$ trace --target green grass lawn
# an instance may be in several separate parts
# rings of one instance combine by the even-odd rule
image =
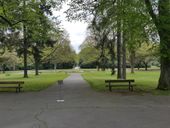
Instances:
[[[29,78],[23,78],[23,74],[20,72],[7,72],[4,74],[0,74],[0,80],[3,81],[3,80],[6,81],[6,80],[9,81],[23,81],[25,82],[23,86],[23,88],[24,92],[31,91],[39,91],[47,88],[57,82],[57,80],[62,80],[67,77],[68,77],[68,74],[64,72],[42,72],[39,76],[35,76],[33,73],[29,74]],[[7,90],[1,89],[3,90],[0,90],[1,91],[9,91],[11,90]]]
[[[137,85],[133,88],[136,89],[133,91],[138,92],[146,93],[159,94],[166,95],[170,94],[170,91],[162,91],[156,90],[157,85],[160,73],[159,71],[137,71],[133,74],[129,73],[127,73],[127,79],[135,79],[135,84]],[[111,73],[108,71],[103,72],[101,71],[96,71],[94,72],[84,72],[82,75],[87,82],[89,83],[92,88],[98,91],[108,91],[108,88],[105,87],[105,85],[104,81],[108,79],[116,79],[116,75],[112,76],[111,77]],[[127,89],[126,86],[125,89]]]

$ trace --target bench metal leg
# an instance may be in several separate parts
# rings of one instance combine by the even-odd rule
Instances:
[[[133,84],[132,86],[130,80],[129,82],[129,91],[133,91]]]
[[[21,91],[20,84],[18,84],[18,91],[20,92]]]
[[[109,87],[109,91],[112,92],[112,89],[110,85]]]
[[[112,88],[109,82],[109,91],[112,92]]]
[[[133,86],[131,86],[131,91],[133,91]]]

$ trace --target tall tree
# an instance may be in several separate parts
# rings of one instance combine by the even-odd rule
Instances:
[[[145,3],[148,11],[157,29],[160,39],[160,46],[161,64],[161,71],[158,86],[157,88],[163,90],[165,90],[170,89],[170,10],[170,0],[159,0],[155,1],[145,0]]]
[[[28,41],[30,42],[31,53],[33,54],[35,66],[35,75],[39,75],[38,69],[39,71],[39,66],[42,60],[42,56],[43,50],[45,47],[52,47],[57,40],[57,37],[59,34],[59,30],[57,26],[56,28],[57,24],[54,28],[53,22],[48,19],[47,17],[43,16],[39,17],[41,18],[37,18],[37,19],[32,26],[28,27],[29,37]],[[56,38],[54,40],[53,36],[56,36]]]
[[[19,0],[15,1],[11,0],[6,0],[8,1],[1,0],[0,3],[0,23],[3,27],[4,25],[12,27],[14,29],[19,28],[22,33],[23,37],[23,39],[20,43],[19,47],[23,49],[24,65],[24,77],[28,77],[27,69],[27,65],[28,49],[30,47],[30,43],[28,40],[28,28],[33,25],[37,20],[39,18],[42,16],[52,15],[52,8],[57,8],[61,5],[62,1],[58,0],[57,1],[53,0],[48,1],[48,0],[33,1],[27,0]]]

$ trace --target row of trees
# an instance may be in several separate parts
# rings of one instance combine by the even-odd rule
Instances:
[[[69,54],[73,52],[69,41],[69,37],[66,38],[64,37],[66,33],[60,27],[58,19],[52,15],[52,9],[60,9],[63,1],[57,0],[59,1],[53,0],[16,0],[18,1],[10,0],[0,0],[0,43],[1,53],[2,65],[7,65],[6,61],[7,62],[11,61],[10,56],[7,56],[7,52],[12,54],[17,57],[21,57],[23,61],[24,71],[24,77],[28,77],[28,64],[29,58],[34,63],[35,67],[35,74],[38,75],[39,65],[43,63],[49,63],[49,60],[53,65],[53,58],[57,60],[59,56],[56,56],[56,51],[66,49],[64,50],[70,49]],[[48,49],[48,54],[45,54],[44,49]],[[51,47],[58,49],[56,50],[52,51]],[[73,56],[72,59],[70,63],[74,62]],[[55,66],[58,63],[58,62],[55,62]],[[59,63],[63,63],[66,61],[63,61]]]
[[[72,47],[71,46],[69,39],[68,35],[66,39],[58,39],[58,41],[54,43],[52,47],[51,46],[47,46],[37,50],[41,50],[40,54],[39,55],[41,56],[38,56],[34,54],[35,49],[31,48],[27,49],[29,50],[27,65],[28,65],[27,68],[30,69],[34,69],[35,67],[35,74],[38,75],[38,70],[41,69],[52,69],[56,70],[56,68],[73,68],[76,62],[75,63],[76,54]],[[13,51],[9,51],[7,48],[0,56],[0,67],[3,72],[5,72],[5,70],[18,70],[23,69],[23,58],[22,56],[18,56],[17,52]],[[35,60],[37,60],[39,59],[38,64],[36,64]],[[66,33],[62,33],[64,34],[63,36],[63,38]],[[35,57],[37,56],[37,59]]]
[[[170,5],[170,1],[168,0],[134,0],[126,1],[128,0],[83,0],[85,1],[79,0],[73,0],[69,3],[70,7],[67,11],[68,17],[71,20],[90,20],[90,24],[91,32],[96,42],[100,52],[103,62],[106,60],[104,55],[105,51],[109,51],[109,53],[112,59],[112,69],[114,73],[115,61],[116,55],[117,55],[118,79],[126,79],[126,63],[127,51],[129,52],[131,60],[131,67],[134,67],[134,57],[140,46],[144,43],[154,45],[154,44],[158,45],[158,51],[160,59],[161,67],[161,72],[159,81],[158,85],[158,89],[164,89],[162,90],[170,89],[170,51],[170,42],[169,44],[170,36],[170,27],[169,29],[170,24],[169,19],[170,21],[170,11],[169,13]],[[115,48],[117,53],[115,55]]]
[[[112,68],[113,66],[111,65],[114,64],[117,68],[117,58],[115,57],[113,57],[116,60],[114,61],[116,62],[112,63],[112,56],[111,57],[110,52],[106,47],[104,57],[105,57],[105,61],[102,61],[101,53],[97,46],[96,47],[96,42],[90,37],[88,36],[80,47],[81,50],[79,54],[79,64],[81,68],[98,68],[99,71],[100,69],[104,71],[106,67],[107,68]],[[138,70],[141,68],[145,68],[145,70],[148,70],[148,67],[153,66],[160,66],[159,57],[158,53],[157,55],[157,50],[158,46],[154,46],[150,44],[144,43],[140,45],[140,47],[136,49],[135,54],[133,57],[130,55],[129,51],[127,51],[126,56],[126,66],[127,68],[131,68],[131,73],[134,73],[134,68],[138,68]],[[112,74],[112,76],[115,72],[113,69]],[[113,49],[114,53],[116,50],[117,49]],[[133,64],[135,66],[132,66],[132,62]],[[133,60],[133,63],[132,61]]]

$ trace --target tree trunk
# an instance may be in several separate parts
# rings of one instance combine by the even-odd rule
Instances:
[[[126,40],[125,33],[122,32],[122,56],[123,54],[122,61],[122,78],[125,79],[126,79]]]
[[[160,40],[160,44],[161,62],[161,71],[158,86],[157,88],[163,90],[169,90],[170,88],[170,35],[170,28],[169,30],[170,22],[170,17],[169,19],[170,13],[169,9],[170,5],[170,1],[168,0],[159,0],[158,3],[158,15],[155,14],[153,10],[152,4],[150,0],[145,0],[145,3],[149,13],[152,18],[154,23],[157,28],[159,34]]]
[[[117,40],[117,79],[122,79],[122,62],[121,64],[122,56],[121,58],[122,50],[121,37],[121,24],[122,23],[118,22],[118,27]]]
[[[97,70],[98,71],[100,71],[100,67],[98,65]]]
[[[170,30],[168,26],[170,26],[170,17],[169,19],[170,11],[169,12],[170,1],[168,0],[160,0],[159,3],[159,21],[157,26],[160,38],[160,45],[161,61],[161,71],[158,86],[157,88],[159,89],[170,90]]]
[[[106,67],[106,63],[105,50],[104,43],[102,43],[101,50],[101,54],[100,59],[101,59],[100,63],[101,71],[105,71]]]
[[[23,50],[24,58],[24,78],[28,78],[28,71],[27,67],[28,69],[27,64],[27,58],[28,50],[28,46],[26,36],[26,27],[24,23],[23,24],[23,29],[24,43],[24,47],[23,45],[24,49],[23,48],[24,52]]]
[[[102,69],[102,71],[105,71],[106,70],[103,66]]]
[[[36,47],[32,47],[33,53],[35,64],[35,75],[39,75],[39,68],[40,58],[40,54],[39,49],[35,46]]]
[[[13,67],[13,71],[17,70],[16,69],[16,64],[14,63],[12,67]]]
[[[39,75],[39,63],[37,59],[35,59],[35,75]]]
[[[55,72],[57,68],[57,64],[55,62],[54,66],[54,70]]]
[[[3,75],[5,73],[6,65],[4,63],[2,66]]]
[[[138,68],[138,72],[140,69],[140,64],[137,64]]]
[[[39,65],[36,61],[35,66],[35,75],[39,75],[39,66],[37,65]]]
[[[145,71],[149,70],[148,69],[148,64],[146,63],[144,63],[145,67]]]
[[[134,69],[135,65],[134,67],[135,63],[135,52],[133,50],[130,54],[130,61],[131,69],[131,73],[134,73]]]
[[[161,71],[159,81],[158,87],[156,88],[163,90],[167,90],[168,89],[169,91],[170,87],[170,60],[168,59],[166,59],[162,57],[161,60]]]
[[[117,18],[117,79],[122,79],[123,78],[122,75],[122,20],[120,16],[119,15],[118,13]],[[121,0],[118,0],[117,3],[118,11],[120,11],[121,7]]]
[[[160,41],[161,39],[160,43],[161,47],[160,45],[161,49],[160,49],[161,51],[160,52],[162,53],[161,58],[161,71],[159,80],[158,87],[156,88],[163,90],[170,90],[170,57],[167,52],[170,51],[170,38],[169,34],[170,36],[170,30],[169,33],[164,30],[161,31],[159,35],[160,35]]]
[[[112,43],[111,42],[110,52],[111,56],[110,54],[112,64],[111,65],[111,75],[114,75],[115,73],[115,56],[114,47]]]
[[[115,57],[116,56],[112,57],[112,64],[111,71],[111,75],[115,75],[115,63],[114,59],[115,61]]]

